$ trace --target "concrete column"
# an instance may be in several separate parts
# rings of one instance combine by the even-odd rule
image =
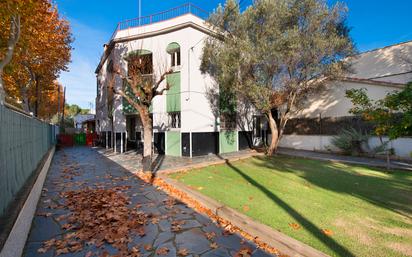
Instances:
[[[190,158],[194,157],[192,155],[192,132],[190,132],[189,135],[190,149]]]
[[[121,149],[120,150],[122,154],[124,152],[123,141],[123,131],[121,134]]]

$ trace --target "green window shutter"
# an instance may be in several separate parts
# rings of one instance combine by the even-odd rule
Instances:
[[[166,101],[167,112],[176,112],[181,111],[181,77],[180,72],[177,72],[167,75],[167,82],[170,86],[170,88],[167,92]]]

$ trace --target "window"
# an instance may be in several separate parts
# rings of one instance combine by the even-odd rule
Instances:
[[[178,43],[174,42],[175,43],[170,43],[167,47],[166,51],[170,54],[171,62],[171,67],[176,67],[181,65],[181,57],[180,46]]]
[[[181,112],[172,112],[168,114],[169,116],[169,124],[170,128],[180,128],[181,126]]]
[[[171,66],[173,67],[180,66],[181,62],[180,49],[170,54],[171,56]]]
[[[261,134],[262,127],[261,129],[261,116],[253,116],[253,136],[255,137],[259,137],[263,136]]]

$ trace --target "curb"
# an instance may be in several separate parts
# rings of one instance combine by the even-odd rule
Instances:
[[[37,204],[40,198],[44,182],[50,166],[53,157],[55,152],[55,146],[53,146],[37,178],[35,183],[22,208],[5,243],[0,253],[0,257],[17,257],[22,255],[31,227],[33,218],[37,207]]]
[[[328,255],[286,235],[266,225],[256,222],[251,218],[208,197],[195,190],[191,189],[182,183],[167,176],[168,175],[174,173],[187,171],[193,169],[202,168],[211,165],[217,165],[244,159],[259,155],[255,153],[250,155],[226,159],[219,161],[203,163],[184,168],[179,168],[161,171],[160,171],[157,177],[176,189],[181,191],[204,207],[210,210],[213,214],[231,222],[231,223],[247,233],[262,241],[270,246],[279,250],[283,254],[296,257],[328,257]]]

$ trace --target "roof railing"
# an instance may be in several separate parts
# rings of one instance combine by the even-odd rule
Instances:
[[[187,3],[180,6],[165,11],[150,15],[131,19],[124,21],[118,23],[116,28],[112,35],[112,40],[115,36],[117,31],[132,28],[149,25],[155,23],[164,21],[178,17],[183,15],[190,14],[194,15],[202,19],[207,19],[209,15],[208,12],[195,5],[191,3]]]

